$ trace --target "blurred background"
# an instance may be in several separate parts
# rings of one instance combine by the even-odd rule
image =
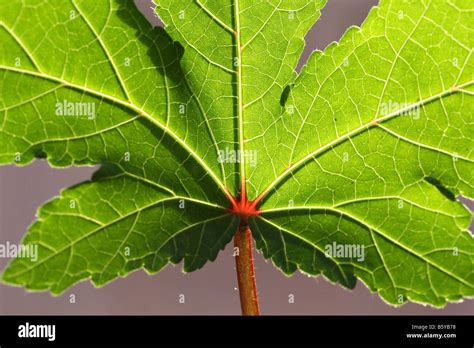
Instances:
[[[232,248],[230,246],[218,255],[216,262],[206,264],[203,269],[190,274],[183,274],[180,265],[168,267],[156,275],[150,276],[140,270],[98,289],[88,282],[79,283],[59,297],[53,297],[48,293],[27,293],[23,289],[0,285],[0,314],[205,314],[240,315],[240,307]],[[474,300],[448,305],[442,310],[411,303],[395,308],[385,304],[376,294],[372,294],[360,281],[353,291],[348,291],[321,278],[310,278],[298,273],[289,278],[285,276],[270,263],[265,261],[259,254],[255,253],[255,262],[262,314],[272,315],[297,314],[361,314],[390,314],[394,315],[409,314],[474,314]],[[80,168],[52,169],[42,160],[25,167],[0,167],[0,243],[19,243],[27,228],[34,219],[36,210],[43,202],[58,194],[60,189],[89,179],[95,168]],[[371,7],[377,4],[378,0],[329,0],[319,20],[306,37],[307,44],[299,65],[300,68],[314,49],[322,50],[333,41],[338,41],[349,26],[362,24]],[[161,25],[153,13],[151,0],[134,0],[138,7],[153,25]],[[8,260],[0,258],[0,270],[6,266]],[[181,294],[185,299],[184,304],[179,301]],[[474,202],[468,202],[472,210]],[[294,302],[289,301],[290,297],[294,298]]]

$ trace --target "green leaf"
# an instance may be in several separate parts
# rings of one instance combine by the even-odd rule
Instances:
[[[236,218],[230,215],[224,210],[187,197],[179,197],[163,190],[153,189],[147,184],[119,173],[95,178],[91,181],[63,191],[60,198],[55,199],[46,204],[40,209],[37,222],[32,225],[23,243],[30,245],[38,245],[41,258],[36,262],[20,258],[13,262],[4,275],[5,280],[20,284],[24,284],[30,289],[39,290],[48,289],[57,294],[82,279],[89,278],[97,285],[101,285],[119,276],[123,276],[140,267],[144,267],[148,272],[157,272],[170,261],[176,263],[184,259],[184,269],[189,272],[199,268],[208,260],[214,260],[221,247],[231,240],[236,227]]]
[[[3,281],[59,294],[76,282],[90,277],[98,286],[141,267],[154,273],[169,263],[183,260],[186,272],[200,268],[230,241],[244,215],[235,207],[242,202],[260,213],[248,219],[258,248],[286,274],[301,271],[353,288],[358,278],[390,304],[400,304],[408,300],[439,306],[474,295],[474,240],[468,229],[473,214],[457,199],[461,195],[474,199],[474,128],[472,96],[474,92],[473,36],[474,6],[469,0],[447,2],[382,0],[371,12],[361,28],[350,28],[339,42],[331,45],[323,52],[315,51],[299,75],[294,72],[304,46],[304,35],[318,18],[325,1],[284,0],[259,2],[243,0],[155,0],[166,29],[151,28],[129,1],[114,0],[109,3],[74,0],[67,2],[48,0],[38,7],[34,0],[16,0],[0,4],[0,59],[1,93],[0,164],[28,164],[36,157],[44,157],[54,166],[103,164],[92,180],[66,190],[39,210],[38,219],[31,227],[23,243],[39,244],[39,261],[16,258],[4,272]],[[68,102],[91,107],[87,115],[57,115]],[[346,254],[328,253],[344,246]]]
[[[0,36],[2,43],[0,54],[1,96],[1,114],[0,163],[24,165],[38,157],[44,157],[54,166],[107,164],[106,171],[90,182],[66,191],[40,209],[37,222],[30,228],[24,243],[38,243],[40,260],[17,259],[5,271],[2,278],[6,282],[23,285],[31,289],[48,289],[59,294],[76,281],[91,277],[96,286],[142,266],[153,273],[170,261],[177,262],[184,258],[186,271],[191,271],[202,266],[205,261],[215,259],[218,250],[227,244],[235,231],[237,219],[226,212],[227,202],[211,130],[204,114],[198,115],[199,103],[190,91],[178,61],[183,49],[171,41],[163,29],[150,26],[130,1],[113,1],[109,4],[87,1],[48,1],[37,7],[35,1],[15,1],[2,3]],[[73,115],[67,113],[69,103],[82,103],[83,111],[74,106]]]
[[[249,128],[247,148],[266,148],[260,161],[271,165],[257,167],[251,173],[256,192],[268,193],[261,207],[263,215],[253,223],[253,231],[259,247],[287,274],[299,269],[310,274],[322,273],[329,279],[349,287],[355,287],[355,275],[389,303],[397,304],[409,300],[441,306],[450,301],[474,295],[474,242],[468,230],[472,214],[454,196],[474,197],[474,127],[472,95],[474,90],[473,31],[467,24],[474,20],[474,9],[469,1],[442,2],[432,1],[382,1],[379,7],[374,8],[361,28],[349,28],[339,43],[313,54],[292,88],[284,113],[271,123],[267,120],[248,120],[260,123],[266,134],[274,134],[273,141],[259,136]],[[361,263],[355,258],[325,258],[326,247],[334,244],[364,246],[365,258]]]

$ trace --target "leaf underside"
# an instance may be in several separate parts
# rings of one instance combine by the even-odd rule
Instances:
[[[434,1],[381,0],[360,28],[352,26],[337,43],[313,53],[299,75],[294,71],[304,46],[304,36],[317,19],[326,1],[280,0],[265,1],[235,0],[156,0],[157,12],[167,29],[151,27],[130,1],[48,0],[10,0],[0,4],[0,164],[24,165],[43,157],[54,167],[102,165],[91,180],[67,189],[41,207],[22,243],[39,245],[39,259],[16,258],[1,275],[4,282],[59,294],[80,280],[89,279],[98,286],[140,268],[152,273],[184,259],[184,270],[190,272],[215,259],[236,232],[240,217],[229,212],[230,201],[241,198],[243,182],[245,199],[255,202],[261,214],[248,220],[258,249],[287,275],[299,271],[353,288],[358,278],[390,304],[401,304],[408,300],[439,306],[474,295],[474,240],[468,229],[473,215],[456,197],[474,198],[473,38],[474,4],[470,0]],[[364,252],[360,256],[328,255],[328,247],[353,246]]]

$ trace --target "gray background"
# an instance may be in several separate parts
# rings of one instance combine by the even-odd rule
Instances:
[[[119,279],[99,289],[95,289],[89,282],[81,282],[59,297],[53,297],[48,293],[27,293],[23,289],[0,285],[0,314],[240,314],[240,309],[232,249],[228,248],[220,253],[216,262],[206,264],[204,268],[191,274],[183,274],[180,265],[168,267],[156,275],[149,276],[141,270],[130,274],[127,278]],[[377,295],[372,294],[360,281],[354,291],[348,291],[321,278],[309,278],[299,273],[287,278],[255,252],[257,280],[263,314],[474,314],[474,300],[458,304],[450,304],[441,310],[410,303],[398,308],[386,305]],[[19,243],[27,228],[34,218],[37,207],[58,193],[60,189],[88,179],[95,168],[85,168],[51,169],[43,160],[26,167],[0,167],[0,243]],[[371,6],[376,4],[377,0],[330,0],[321,18],[307,36],[307,45],[300,66],[314,48],[323,49],[332,41],[337,41],[350,25],[360,25],[365,18]],[[159,23],[152,13],[150,0],[135,0],[140,9],[153,24]],[[185,294],[185,304],[179,304],[179,294]],[[293,293],[295,300],[293,304],[288,303],[288,295]],[[0,259],[0,270],[5,267],[8,260]],[[70,304],[70,294],[75,294],[76,303]]]

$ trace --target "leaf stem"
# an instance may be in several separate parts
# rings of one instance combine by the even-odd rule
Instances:
[[[236,233],[234,236],[234,245],[237,249],[236,262],[236,267],[242,315],[247,316],[256,316],[260,314],[258,297],[252,249],[252,234],[247,219],[242,218]]]

